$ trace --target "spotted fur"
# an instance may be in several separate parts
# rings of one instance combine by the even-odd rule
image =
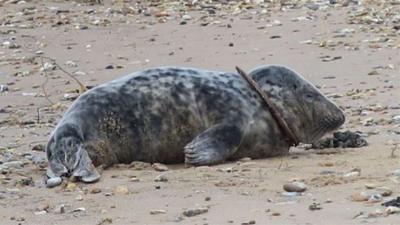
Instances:
[[[94,167],[100,165],[109,166],[116,163],[129,163],[133,161],[172,163],[186,163],[196,165],[208,165],[244,157],[261,158],[279,155],[288,151],[290,147],[261,98],[241,76],[235,73],[219,72],[177,67],[163,67],[141,71],[101,85],[90,90],[79,97],[67,111],[52,134],[47,147],[47,152],[50,165],[49,176],[72,175],[82,177],[83,181],[89,182],[97,180],[99,176]],[[342,111],[302,77],[293,71],[281,66],[263,66],[249,73],[271,97],[280,112],[303,142],[315,141],[325,133],[338,127],[345,121]]]

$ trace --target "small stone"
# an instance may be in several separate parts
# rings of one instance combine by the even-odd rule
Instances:
[[[274,212],[270,215],[275,216],[279,216],[282,215],[278,212]]]
[[[306,3],[304,6],[310,9],[315,11],[319,9],[319,5],[314,3]]]
[[[350,178],[360,176],[360,172],[358,171],[352,171],[354,172],[350,172],[343,175],[344,178]]]
[[[159,163],[154,163],[152,166],[154,170],[161,172],[166,171],[168,171],[169,170],[167,166],[163,164]]]
[[[95,187],[91,189],[90,192],[92,194],[102,193],[101,192],[103,191],[99,188]]]
[[[211,199],[211,197],[207,197],[209,196],[205,197],[204,201],[205,200],[206,201],[210,201]]]
[[[377,192],[381,195],[385,197],[390,196],[393,192],[390,188],[383,186],[379,187],[378,187],[374,190]]]
[[[392,118],[392,122],[395,124],[400,124],[400,115],[397,115]]]
[[[300,192],[282,192],[282,195],[286,197],[294,197],[302,195],[300,193]]]
[[[77,71],[73,73],[75,76],[84,76],[88,74],[82,71]]]
[[[130,178],[130,181],[133,182],[139,182],[140,180],[140,179],[136,177],[134,177]]]
[[[72,182],[68,182],[64,190],[67,191],[73,191],[77,188],[77,184]]]
[[[0,85],[0,93],[9,91],[9,87],[6,85]]]
[[[19,169],[23,167],[24,163],[21,161],[12,161],[8,162],[5,162],[1,165],[8,168],[15,168]]]
[[[51,188],[55,187],[61,184],[62,182],[62,178],[60,177],[55,177],[47,179],[46,183],[46,187]]]
[[[107,69],[114,69],[114,65],[110,65],[112,64],[108,65],[104,68]]]
[[[188,209],[184,211],[183,210],[183,215],[187,217],[192,217],[198,215],[203,214],[208,212],[208,208],[206,207],[200,207],[198,208]]]
[[[79,195],[75,197],[75,200],[80,201],[84,200],[83,199],[83,196],[81,195]]]
[[[98,224],[97,222],[97,225],[101,225],[112,224],[113,222],[114,221],[110,218],[106,218],[102,219]]]
[[[313,211],[316,210],[321,210],[322,208],[321,204],[319,203],[314,203],[316,202],[312,203],[309,207],[309,210]]]
[[[227,45],[230,47],[233,47],[234,45],[235,44],[231,42]]]
[[[87,210],[83,207],[79,207],[79,208],[74,209],[70,212],[82,212]]]
[[[161,174],[157,176],[154,180],[156,182],[168,182],[168,179],[166,175],[165,174]]]
[[[248,222],[241,223],[241,225],[249,225],[256,224],[256,221],[254,220],[252,220]]]
[[[183,15],[182,18],[184,20],[191,20],[192,17],[189,15]]]
[[[288,192],[304,192],[307,188],[307,187],[304,183],[300,182],[294,182],[287,184],[283,185],[283,189]]]
[[[43,144],[38,144],[34,146],[33,146],[32,150],[35,151],[43,151],[43,153],[45,149],[45,145]]]
[[[166,210],[163,210],[159,209],[157,210],[151,210],[150,213],[151,215],[166,214]]]
[[[269,37],[271,38],[269,39],[278,39],[282,37],[279,35],[274,35]]]
[[[368,200],[368,202],[373,202],[373,203],[382,201],[382,195],[380,194],[371,194],[371,195]]]
[[[395,214],[400,213],[400,208],[398,207],[392,206],[388,206],[390,207],[385,208],[385,213],[388,214]]]
[[[353,193],[351,196],[352,201],[358,202],[367,201],[368,201],[368,200],[370,197],[372,195],[367,192],[356,192],[358,193]]]
[[[377,70],[373,70],[369,72],[368,75],[379,75],[379,72]]]
[[[115,192],[119,194],[123,194],[125,195],[129,194],[129,190],[128,187],[124,186],[117,186],[115,190]]]
[[[56,69],[56,65],[50,64],[52,63],[45,62],[41,68],[40,70],[43,71],[47,71],[54,70]]]
[[[372,183],[367,183],[363,185],[368,189],[374,189],[380,186],[378,185],[380,184]]]
[[[69,67],[77,67],[78,66],[76,62],[72,61],[68,61],[64,64]]]
[[[47,214],[47,211],[44,210],[40,211],[34,212],[35,215],[43,215]]]
[[[65,213],[65,205],[63,204],[59,204],[61,205],[56,206],[54,210],[54,212],[58,214],[62,214]]]
[[[394,171],[391,173],[395,176],[400,177],[400,169],[398,169]]]

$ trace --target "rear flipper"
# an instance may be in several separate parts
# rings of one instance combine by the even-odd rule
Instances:
[[[189,143],[184,147],[185,157],[185,163],[197,166],[206,165],[210,165],[218,163],[224,161],[232,155],[237,149],[241,142],[243,135],[243,129],[242,129],[235,125],[223,124],[218,124],[201,133],[196,137]]]

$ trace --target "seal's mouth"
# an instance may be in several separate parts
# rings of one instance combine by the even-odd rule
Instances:
[[[307,141],[309,143],[313,143],[317,141],[325,134],[334,130],[338,129],[345,121],[345,117],[343,113],[340,113],[336,114],[338,115],[325,117],[315,124],[317,125],[313,130]]]

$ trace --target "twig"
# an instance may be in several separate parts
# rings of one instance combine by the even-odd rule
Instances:
[[[40,121],[40,111],[41,107],[38,107],[37,110],[37,122],[39,125]]]
[[[85,85],[83,83],[70,73],[64,69],[53,59],[49,57],[43,56],[40,57],[43,58],[50,60],[58,69],[59,69],[64,73],[75,81],[80,87],[80,93],[82,93],[86,91],[87,91],[87,89]]]
[[[41,85],[42,90],[47,101],[52,105],[54,104],[50,99],[46,90],[45,87],[48,82],[48,75],[46,69],[45,70],[44,65],[43,58],[41,58],[41,63],[45,77],[45,80]],[[38,118],[39,116],[39,107],[38,109]]]

